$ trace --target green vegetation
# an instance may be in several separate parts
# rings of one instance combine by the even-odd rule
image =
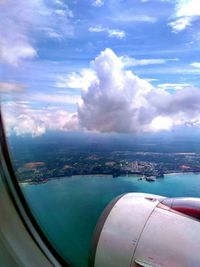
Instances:
[[[11,152],[13,160],[13,164],[19,181],[23,182],[42,183],[54,178],[78,175],[85,175],[108,174],[116,177],[120,175],[135,174],[148,176],[163,177],[164,174],[175,172],[200,172],[200,150],[195,150],[199,147],[199,142],[187,142],[183,139],[179,139],[179,143],[174,140],[170,142],[164,140],[159,145],[155,138],[150,139],[141,139],[136,142],[131,142],[127,137],[123,140],[119,139],[99,139],[95,137],[87,137],[74,135],[61,139],[55,138],[27,139],[23,138],[16,140],[11,140]],[[159,138],[159,143],[163,140]]]

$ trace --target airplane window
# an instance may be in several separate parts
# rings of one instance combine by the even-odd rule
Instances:
[[[198,251],[200,240],[200,156],[200,37],[199,29],[200,17],[199,2],[194,0],[130,0],[124,1],[114,0],[53,0],[27,1],[19,0],[17,6],[14,0],[0,1],[0,72],[1,109],[10,156],[17,180],[31,212],[48,240],[60,255],[72,267],[90,267],[145,266],[200,266],[200,257]],[[182,254],[185,248],[191,256]],[[165,228],[170,235],[166,236]],[[190,248],[186,247],[189,242]]]

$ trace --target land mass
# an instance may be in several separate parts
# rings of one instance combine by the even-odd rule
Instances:
[[[20,182],[41,183],[60,177],[68,177],[76,175],[94,175],[98,174],[107,175],[111,175],[115,177],[122,175],[139,175],[147,177],[154,177],[158,178],[170,173],[184,173],[191,172],[196,173],[200,172],[200,141],[197,137],[196,139],[190,137],[186,138],[177,137],[171,138],[165,136],[161,136],[136,138],[125,136],[124,138],[118,137],[108,137],[84,135],[74,135],[59,136],[59,137],[54,136],[35,139],[27,139],[23,138],[19,139],[11,139],[10,146],[11,157],[17,177]]]
[[[116,177],[123,175],[141,175],[147,177],[163,178],[165,174],[173,173],[200,172],[200,154],[192,153],[149,153],[139,152],[135,153],[131,152],[126,152],[115,151],[105,156],[100,153],[88,153],[71,155],[66,157],[62,156],[54,162],[50,162],[46,161],[42,162],[27,162],[16,169],[17,178],[22,182],[41,183],[56,177],[68,177],[76,175],[94,175],[98,174],[109,175]]]

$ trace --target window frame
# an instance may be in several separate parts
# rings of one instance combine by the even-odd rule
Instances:
[[[71,267],[72,265],[66,262],[66,261],[59,253],[49,240],[42,230],[40,226],[34,216],[22,192],[13,168],[8,147],[6,135],[4,129],[3,117],[2,112],[0,107],[0,179],[2,179],[2,183],[13,206],[16,211],[16,213],[26,230],[30,238],[30,242],[34,242],[37,247],[45,258],[50,262],[50,266],[61,267]],[[12,229],[9,229],[11,236],[12,234]],[[1,223],[0,225],[0,231],[1,229]],[[23,249],[26,250],[26,248]]]

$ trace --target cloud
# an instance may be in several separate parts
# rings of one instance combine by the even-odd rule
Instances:
[[[29,28],[33,27],[34,21],[38,19],[38,14],[36,13],[36,9],[43,10],[43,5],[40,4],[40,1],[25,1],[19,0],[17,6],[14,0],[5,1],[0,3],[0,10],[1,14],[0,21],[1,26],[0,31],[0,63],[4,63],[14,65],[18,65],[19,62],[24,59],[28,59],[32,58],[37,55],[36,49],[32,45],[31,41],[28,35]]]
[[[95,72],[92,70],[88,69],[84,69],[79,73],[73,72],[69,74],[65,77],[62,76],[58,77],[57,81],[55,85],[59,88],[69,88],[78,89],[82,88],[82,89],[86,88],[90,85],[91,81],[95,79]]]
[[[152,120],[152,121],[150,125],[151,130],[155,132],[162,130],[170,130],[172,128],[173,124],[172,119],[170,117],[158,116],[156,117]]]
[[[104,1],[102,0],[97,0],[93,1],[92,5],[96,7],[100,7],[104,5]]]
[[[169,92],[154,87],[148,82],[140,78],[130,71],[126,70],[122,60],[109,48],[99,54],[91,64],[91,69],[95,72],[96,76],[90,83],[87,89],[82,92],[82,99],[78,106],[78,116],[80,125],[88,130],[103,132],[147,132],[170,129],[175,126],[187,124],[193,120],[200,121],[200,90],[190,86],[182,85],[183,89],[170,94]]]
[[[7,103],[3,105],[6,113],[7,128],[9,132],[14,132],[19,135],[30,134],[33,136],[38,136],[50,130],[67,131],[75,130],[80,131],[110,132],[121,133],[152,132],[166,130],[170,130],[177,126],[182,125],[200,127],[200,89],[193,87],[188,84],[180,84],[176,83],[160,84],[157,88],[152,86],[150,82],[140,78],[131,71],[127,70],[123,60],[114,53],[111,49],[107,48],[98,55],[90,64],[90,68],[67,76],[61,87],[82,88],[82,94],[81,98],[77,95],[77,100],[73,95],[68,97],[63,94],[58,96],[54,95],[47,96],[38,94],[22,100],[30,102]],[[64,104],[70,103],[77,103],[77,112],[72,114],[54,105]],[[33,101],[49,103],[53,103],[53,105],[44,109],[34,109],[29,106]],[[170,93],[173,88],[174,93]]]
[[[185,29],[186,27],[191,26],[192,20],[194,20],[190,17],[181,17],[183,18],[179,18],[169,23],[169,26],[171,26],[173,30],[173,32],[175,32],[176,33],[181,31]]]
[[[115,37],[121,39],[125,38],[126,35],[124,31],[122,31],[114,29],[107,29],[108,35],[110,37]]]
[[[169,26],[171,26],[174,32],[179,32],[187,28],[187,27],[192,25],[192,23],[198,19],[200,15],[200,9],[199,0],[176,0],[175,11],[174,17],[173,21],[169,23]]]
[[[65,92],[59,93],[60,92],[54,93],[38,93],[31,93],[21,92],[20,94],[16,94],[15,96],[15,100],[18,101],[25,101],[36,104],[36,103],[42,105],[46,106],[48,105],[55,104],[64,105],[62,104],[69,105],[75,105],[79,102],[81,98],[79,94],[67,94],[67,92],[63,93]]]
[[[101,26],[96,26],[94,27],[90,27],[88,30],[91,32],[99,33],[101,32],[105,32],[107,33],[109,37],[114,37],[120,39],[121,39],[125,38],[126,34],[125,32],[120,30],[116,29],[105,28]]]
[[[144,128],[146,123],[149,124],[149,119],[145,118],[146,111],[150,108],[146,96],[152,89],[151,84],[146,81],[139,78],[130,71],[123,70],[124,64],[111,49],[105,49],[91,64],[92,69],[96,72],[96,79],[93,80],[85,92],[83,92],[82,101],[78,107],[78,112],[80,123],[82,126],[87,128],[88,130],[104,132],[134,132],[139,131]],[[143,112],[144,118],[142,115]]]
[[[175,90],[175,91],[184,89],[185,88],[189,88],[193,87],[189,84],[177,83],[165,83],[163,84],[159,84],[158,87],[159,89],[166,90]]]
[[[199,16],[200,14],[200,9],[199,0],[178,0],[177,2],[176,11],[176,15],[179,17],[186,17]]]
[[[146,78],[145,80],[149,82],[159,81],[157,80],[159,79],[154,78]]]
[[[15,133],[17,135],[31,135],[32,137],[36,137],[41,135],[48,131],[76,131],[78,128],[77,114],[71,114],[64,110],[62,110],[58,107],[54,109],[49,108],[43,109],[33,109],[28,105],[24,104],[20,102],[10,102],[8,103],[4,103],[2,107],[3,113],[5,120],[5,126],[7,134]]]
[[[0,92],[3,93],[11,92],[16,91],[16,92],[23,91],[26,87],[25,85],[21,84],[6,82],[0,82]]]
[[[177,58],[171,59],[164,59],[160,58],[154,59],[139,59],[131,58],[127,56],[123,56],[119,58],[121,59],[122,63],[123,61],[124,66],[128,67],[135,66],[141,66],[150,65],[165,64],[169,61],[178,61],[178,59]]]
[[[63,17],[67,17],[65,16],[73,18],[73,12],[67,8],[68,9],[64,8],[66,9],[57,9],[54,11],[56,15],[57,14],[59,16]]]
[[[157,18],[152,16],[144,15],[139,15],[135,14],[133,17],[133,15],[126,12],[111,18],[111,20],[120,22],[124,23],[122,22],[127,22],[131,23],[132,22],[140,22],[153,23],[157,22]]]
[[[16,36],[1,38],[0,41],[0,51],[1,49],[0,58],[0,63],[4,63],[12,65],[17,66],[21,60],[28,59],[30,59],[36,56],[37,54],[36,50],[31,45],[29,42],[28,38],[24,35],[25,36],[21,35],[22,36]],[[1,32],[0,34],[1,36]]]
[[[55,94],[36,93],[35,94],[25,95],[21,95],[20,97],[21,99],[25,99],[28,101],[34,101],[38,103],[47,103],[52,104],[50,103],[68,104],[77,104],[80,99],[80,96],[76,94],[77,95],[71,95]]]
[[[196,68],[200,68],[200,62],[195,62],[189,65],[193,67]]]
[[[50,0],[47,7],[46,1],[42,0],[28,0],[30,1],[18,0],[17,3],[13,0],[6,1],[0,2],[0,14],[1,12],[0,21],[0,63],[13,65],[14,66],[18,66],[20,62],[26,59],[31,59],[37,56],[37,50],[34,43],[33,38],[35,39],[38,35],[46,33],[47,28],[47,36],[50,38],[54,38],[60,35],[64,37],[72,34],[72,27],[69,22],[69,20],[72,16],[72,12],[68,9],[67,5],[63,5],[61,9],[56,9],[57,4]]]

